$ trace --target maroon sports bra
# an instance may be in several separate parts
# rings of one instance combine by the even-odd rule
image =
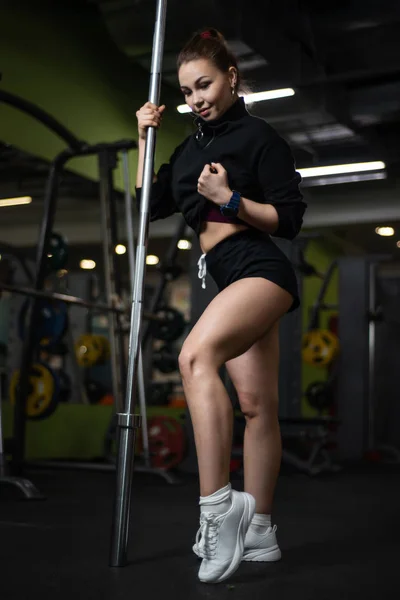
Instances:
[[[208,201],[206,205],[202,214],[202,221],[214,222],[229,223],[235,223],[233,224],[244,223],[239,218],[235,217],[228,217],[221,214],[219,206],[212,202]]]

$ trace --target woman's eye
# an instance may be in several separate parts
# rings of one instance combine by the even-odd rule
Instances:
[[[201,90],[202,89],[205,89],[209,87],[210,83],[208,82],[209,83],[204,83],[200,85]]]

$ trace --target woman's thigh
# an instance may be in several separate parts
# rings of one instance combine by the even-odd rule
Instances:
[[[216,368],[233,359],[242,355],[254,345],[291,306],[293,299],[289,293],[274,283],[259,277],[240,279],[227,287],[214,298],[191,331],[182,348],[180,360],[182,367],[186,363],[201,358],[203,363],[212,361]]]

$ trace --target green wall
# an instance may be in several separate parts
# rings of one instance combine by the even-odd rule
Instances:
[[[104,441],[113,413],[113,407],[109,406],[95,405],[66,404],[60,403],[56,410],[50,417],[43,420],[31,421],[26,422],[26,460],[49,459],[91,460],[104,458]],[[149,406],[147,413],[149,418],[160,415],[167,415],[182,421],[185,416],[185,411],[179,408],[157,407]],[[4,421],[4,439],[12,438],[13,414],[13,408],[9,402],[3,402],[2,406]]]
[[[3,0],[0,23],[1,88],[32,102],[51,114],[79,138],[92,143],[128,138],[138,139],[135,112],[148,99],[149,74],[138,66],[133,66],[111,39],[94,5],[78,0]],[[30,117],[13,108],[0,103],[0,139],[34,155],[50,160],[64,148],[64,143]],[[173,149],[184,135],[186,120],[179,116],[175,109],[177,95],[165,86],[160,97],[168,109],[163,124],[163,133],[157,139],[156,165],[168,159]],[[97,179],[97,165],[94,159],[85,158],[69,162],[68,168],[93,179]],[[130,154],[132,166],[135,171],[136,151]]]
[[[325,273],[332,261],[338,257],[339,253],[338,249],[333,245],[329,244],[325,241],[321,241],[311,240],[308,245],[305,254],[305,259],[316,268],[319,273]],[[303,322],[303,332],[307,331],[310,314],[311,309],[318,295],[321,286],[322,280],[316,276],[312,276],[303,278],[302,316]],[[327,378],[327,369],[313,366],[303,362],[302,365],[302,389],[304,393],[308,385],[315,381],[325,381]],[[328,304],[338,304],[338,272],[336,269],[328,287],[324,300]],[[330,316],[337,313],[337,311],[328,310],[321,313],[320,328],[327,328]],[[302,408],[303,416],[313,416],[319,414],[314,409],[310,407],[307,401],[303,397]]]

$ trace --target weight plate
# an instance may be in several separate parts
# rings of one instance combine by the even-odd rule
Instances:
[[[160,340],[167,342],[170,342],[178,340],[185,330],[186,324],[183,314],[179,311],[171,307],[163,307],[157,311],[156,316],[163,320],[157,321],[152,321],[151,330],[154,338]]]
[[[339,344],[338,337],[332,332],[328,330],[318,329],[317,329],[306,332],[303,337],[302,352],[303,360],[307,363],[316,366],[327,366],[335,359],[339,349]]]
[[[68,317],[67,306],[64,302],[56,301],[38,300],[39,306],[39,317],[35,327],[35,332],[34,337],[36,345],[44,347],[49,347],[60,342],[68,328]],[[28,310],[30,306],[30,300],[27,300],[23,305],[19,314],[19,334],[22,341],[26,337]]]
[[[175,349],[167,345],[164,345],[157,351],[153,355],[153,361],[154,367],[164,374],[169,374],[174,372],[178,370],[178,355]]]
[[[332,388],[333,387],[326,382],[321,381],[317,381],[310,384],[307,388],[305,394],[308,402],[311,407],[319,411],[324,410],[330,408],[333,402],[334,398]]]
[[[41,363],[36,363],[30,368],[29,381],[29,391],[26,400],[25,409],[27,418],[33,420],[38,420],[47,418],[55,411],[58,405],[59,397],[59,383],[56,375],[48,366]],[[12,404],[15,404],[17,398],[19,386],[20,374],[19,370],[15,370],[11,378],[10,385],[10,400]]]
[[[186,442],[184,430],[181,424],[178,420],[168,416],[156,416],[149,419],[148,424],[149,446],[151,461],[153,467],[167,470],[178,466],[183,460],[185,456],[186,446]]]
[[[106,349],[105,340],[104,336],[89,334],[83,334],[75,341],[75,354],[78,365],[85,368],[91,367],[102,362],[107,350]]]

